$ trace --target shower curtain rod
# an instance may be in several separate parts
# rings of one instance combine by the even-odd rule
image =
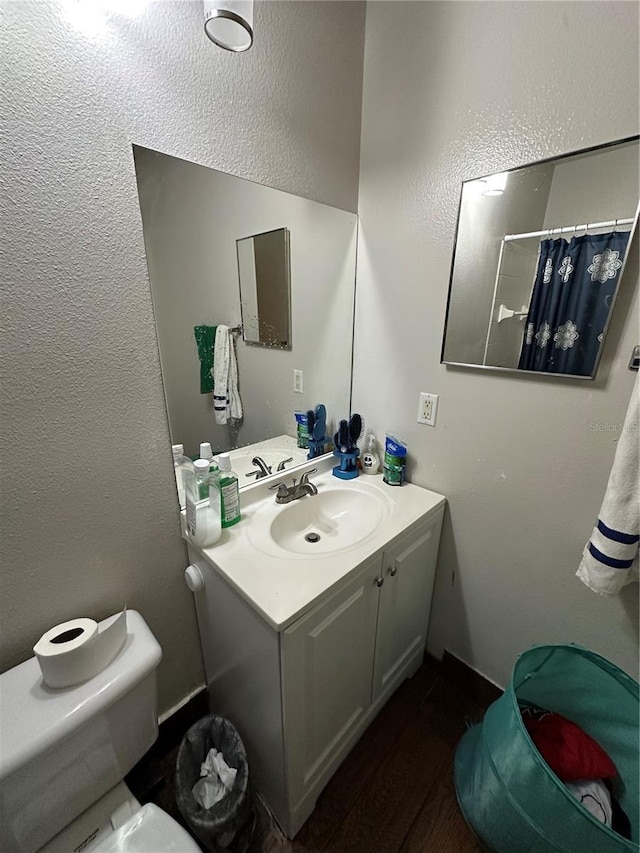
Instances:
[[[557,228],[546,229],[538,231],[517,234],[505,235],[503,239],[505,242],[528,238],[545,236],[549,237],[565,233],[575,232],[579,230],[585,230],[631,224],[634,222],[634,217],[607,221]]]

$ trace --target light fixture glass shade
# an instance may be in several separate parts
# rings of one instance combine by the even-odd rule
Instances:
[[[241,52],[250,48],[253,41],[253,0],[204,0],[205,23],[204,27],[207,36],[217,45],[227,50],[235,52]]]

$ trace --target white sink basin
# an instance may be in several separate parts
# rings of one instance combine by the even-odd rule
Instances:
[[[391,501],[379,489],[370,489],[361,484],[350,483],[333,486],[321,484],[317,495],[309,495],[287,504],[277,505],[273,499],[255,515],[247,529],[247,534],[254,545],[268,553],[278,553],[291,556],[319,556],[350,548],[359,544],[374,534],[383,520],[390,513]]]

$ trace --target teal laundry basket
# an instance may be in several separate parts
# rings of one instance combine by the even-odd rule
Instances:
[[[546,645],[534,647],[520,656],[514,668],[510,685],[505,692],[487,711],[482,724],[470,728],[459,743],[455,756],[454,775],[458,801],[465,819],[488,850],[496,853],[639,853],[639,785],[640,713],[638,684],[616,666],[598,655],[576,645]],[[519,702],[555,711],[576,723],[602,746],[614,762],[619,774],[614,783],[614,794],[631,822],[631,840],[626,839],[601,823],[576,800],[539,754],[522,722]]]

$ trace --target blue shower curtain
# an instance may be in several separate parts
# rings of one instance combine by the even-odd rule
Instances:
[[[588,376],[592,374],[608,316],[612,299],[617,287],[630,232],[614,232],[596,235],[586,234],[571,239],[570,243],[562,238],[543,240],[525,328],[518,369]]]

